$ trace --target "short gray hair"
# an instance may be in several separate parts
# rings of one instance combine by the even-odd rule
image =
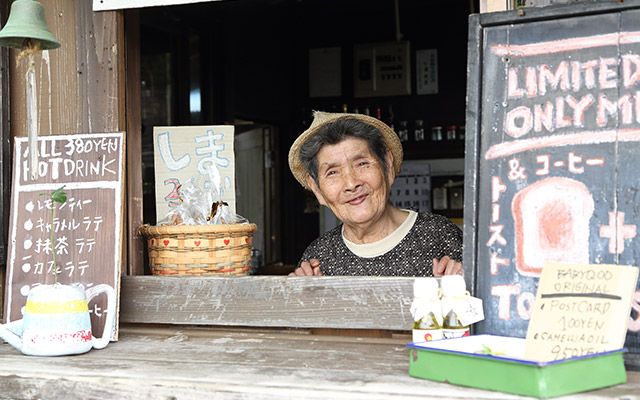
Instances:
[[[355,118],[349,117],[345,117],[325,124],[319,128],[315,134],[308,139],[301,145],[299,154],[300,160],[305,169],[319,186],[318,173],[318,164],[317,155],[323,146],[337,144],[349,138],[357,138],[364,139],[367,143],[370,150],[382,165],[385,175],[388,167],[385,162],[387,151],[383,136],[379,129],[367,123]]]

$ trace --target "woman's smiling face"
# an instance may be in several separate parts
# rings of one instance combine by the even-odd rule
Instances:
[[[353,226],[364,225],[376,221],[383,213],[388,203],[389,191],[392,180],[391,172],[385,176],[385,170],[376,157],[370,150],[366,140],[358,138],[350,137],[336,144],[323,146],[317,154],[318,168],[318,187],[310,176],[306,176],[308,183],[321,204],[329,207],[338,218],[346,225]],[[392,170],[391,154],[387,151],[387,172]]]

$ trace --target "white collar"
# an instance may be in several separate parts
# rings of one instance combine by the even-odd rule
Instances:
[[[376,242],[364,244],[357,244],[352,242],[345,238],[344,233],[344,224],[342,228],[342,237],[345,244],[355,255],[364,258],[373,258],[385,254],[399,244],[402,239],[404,238],[414,225],[418,214],[412,210],[402,210],[410,213],[399,227],[386,237]]]

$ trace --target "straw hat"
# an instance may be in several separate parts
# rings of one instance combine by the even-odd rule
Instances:
[[[393,166],[396,173],[399,173],[403,158],[403,152],[402,145],[397,135],[388,125],[376,118],[360,114],[334,113],[315,111],[313,120],[309,128],[302,133],[295,141],[291,147],[289,152],[288,159],[290,168],[294,176],[301,185],[306,189],[311,190],[306,181],[306,176],[307,172],[301,162],[299,154],[301,146],[324,125],[342,118],[354,118],[373,126],[381,132],[385,144],[393,156]]]

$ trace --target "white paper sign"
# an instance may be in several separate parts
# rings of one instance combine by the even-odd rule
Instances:
[[[219,126],[194,126],[154,127],[154,155],[157,222],[162,220],[170,210],[180,204],[178,189],[181,185],[193,177],[203,181],[203,189],[208,189],[211,183],[208,179],[207,168],[211,165],[215,165],[220,173],[222,194],[222,200],[228,204],[231,212],[235,214],[235,174],[234,139],[234,125],[221,125]]]
[[[420,95],[425,94],[438,94],[438,70],[437,49],[426,49],[424,50],[417,50],[416,53],[417,88],[416,92]]]
[[[638,277],[638,268],[632,266],[597,264],[587,265],[548,263],[543,268],[537,292],[533,314],[527,330],[525,358],[538,361],[550,361],[582,356],[621,349],[624,345],[631,308],[632,298]]]
[[[101,11],[125,9],[147,7],[178,5],[214,1],[220,1],[218,0],[93,0],[93,11]]]

